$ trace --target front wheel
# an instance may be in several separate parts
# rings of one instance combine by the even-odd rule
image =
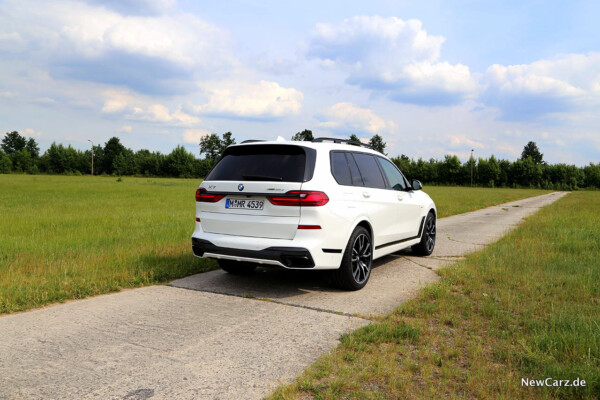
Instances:
[[[339,287],[349,290],[358,290],[364,287],[369,279],[372,265],[373,255],[373,250],[370,233],[364,228],[359,226],[353,232],[348,243],[343,256],[341,265],[338,270],[333,271],[333,280]]]
[[[231,274],[238,275],[247,275],[252,274],[257,266],[256,264],[245,262],[241,262],[230,260],[222,259],[217,260],[220,267],[225,271]]]
[[[414,251],[417,255],[426,256],[431,255],[433,251],[435,246],[436,234],[436,218],[433,212],[430,212],[427,217],[425,223],[420,243],[412,247],[413,253]]]

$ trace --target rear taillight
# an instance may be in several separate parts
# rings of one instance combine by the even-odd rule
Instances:
[[[199,202],[206,202],[213,203],[217,202],[223,198],[225,197],[225,195],[219,194],[211,194],[206,192],[208,191],[204,188],[198,188],[196,192],[196,201]]]
[[[325,193],[317,191],[288,191],[285,197],[275,196],[268,196],[267,198],[272,204],[282,206],[292,206],[309,207],[322,206],[328,203],[329,199]]]

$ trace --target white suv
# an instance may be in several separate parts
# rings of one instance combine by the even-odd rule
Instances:
[[[199,257],[216,258],[222,269],[233,274],[251,273],[258,265],[269,265],[292,269],[332,269],[334,282],[342,288],[356,290],[364,287],[369,278],[373,260],[408,247],[421,256],[431,254],[435,245],[437,212],[433,200],[421,190],[420,182],[415,180],[410,184],[395,165],[385,156],[359,143],[339,139],[319,138],[311,142],[279,141],[248,141],[228,147],[196,192],[196,222],[192,240],[193,253]]]

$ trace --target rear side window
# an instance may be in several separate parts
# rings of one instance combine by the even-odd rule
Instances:
[[[377,162],[374,156],[368,154],[360,153],[354,153],[353,155],[360,171],[360,175],[361,175],[364,182],[364,186],[368,187],[377,188],[386,188],[385,182]]]
[[[348,164],[346,159],[346,155],[342,152],[331,152],[331,168],[333,176],[338,184],[345,185],[349,186],[352,185],[352,181]]]
[[[306,153],[313,149],[290,145],[247,145],[231,147],[226,150],[223,156],[206,178],[206,180],[239,181],[268,181],[303,182],[312,178],[315,155]]]
[[[355,186],[364,186],[364,184],[357,165],[352,153],[346,153],[347,158],[351,173],[352,179],[352,184]]]

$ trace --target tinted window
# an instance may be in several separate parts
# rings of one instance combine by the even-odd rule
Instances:
[[[331,152],[331,165],[332,173],[337,182],[342,185],[352,185],[352,182],[350,172],[346,158],[345,154],[341,152]]]
[[[230,181],[259,180],[293,182],[303,182],[305,177],[306,155],[304,149],[298,146],[288,145],[246,145],[227,148],[223,157],[217,164],[205,180],[221,180]]]
[[[396,190],[404,190],[406,187],[404,179],[402,175],[399,170],[395,166],[395,165],[388,160],[377,157],[378,160],[386,176],[391,187]]]
[[[352,154],[353,153],[346,153],[347,158],[351,173],[352,180],[352,184],[355,186],[364,186],[362,178],[360,174],[360,172]]]
[[[368,154],[360,153],[353,153],[354,157],[357,163],[361,175],[364,182],[364,186],[368,187],[379,188],[386,188],[385,182],[378,165],[376,160],[374,156]]]

